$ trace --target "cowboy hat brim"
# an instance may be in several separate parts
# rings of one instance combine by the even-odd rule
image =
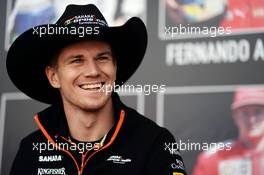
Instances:
[[[116,27],[110,27],[100,28],[99,34],[86,34],[82,37],[77,34],[69,34],[65,35],[57,34],[50,34],[46,33],[41,36],[36,33],[36,28],[59,27],[55,24],[43,25],[29,29],[18,37],[11,46],[8,52],[6,63],[8,75],[17,88],[23,92],[28,96],[38,101],[50,104],[56,103],[60,98],[59,91],[51,86],[45,74],[45,68],[47,64],[57,51],[72,43],[84,40],[103,40],[108,42],[114,51],[117,62],[117,73],[116,84],[120,85],[127,81],[133,74],[139,66],[144,56],[147,45],[147,33],[146,28],[142,20],[136,17],[132,17],[124,25]]]

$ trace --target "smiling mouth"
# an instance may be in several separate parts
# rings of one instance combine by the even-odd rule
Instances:
[[[80,88],[84,90],[97,91],[99,91],[102,87],[103,89],[103,87],[105,83],[106,82],[100,82],[96,83],[87,83],[79,85]]]

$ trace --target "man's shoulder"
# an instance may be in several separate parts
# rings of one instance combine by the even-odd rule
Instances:
[[[143,135],[149,135],[156,136],[164,134],[169,134],[170,136],[170,132],[165,128],[160,126],[152,120],[149,118],[141,114],[134,109],[127,107],[126,110],[126,118],[127,116],[126,124],[124,124],[130,128],[133,128]]]
[[[127,107],[128,108],[125,108],[126,115],[128,122],[131,122],[129,123],[134,125],[141,126],[142,126],[150,128],[158,129],[162,127],[159,126],[152,120],[150,118],[143,115],[136,111],[135,109]]]

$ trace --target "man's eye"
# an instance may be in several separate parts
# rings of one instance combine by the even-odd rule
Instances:
[[[250,116],[249,112],[242,112],[241,115],[243,117],[246,119]]]
[[[97,60],[101,61],[108,60],[110,58],[106,56],[100,56],[102,57],[98,57]]]
[[[70,61],[72,62],[69,63],[81,63],[82,61],[82,59],[80,58],[76,58]]]
[[[258,117],[263,117],[264,115],[264,110],[259,108],[255,110],[255,116]]]
[[[249,113],[245,111],[239,111],[239,113],[238,111],[236,115],[244,119],[247,119],[249,117]]]

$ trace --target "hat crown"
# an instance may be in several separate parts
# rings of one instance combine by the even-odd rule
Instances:
[[[241,88],[237,89],[234,95],[233,99],[232,108],[235,109],[242,106],[251,105],[264,105],[264,88],[260,87],[257,87],[253,88]]]
[[[242,89],[238,89],[235,94],[234,98],[234,102],[235,102],[243,100],[248,100],[254,98],[252,99],[257,99],[264,100],[264,88],[240,88]]]
[[[104,17],[100,11],[96,6],[92,4],[84,5],[79,5],[71,4],[67,6],[61,17],[57,20],[56,24],[66,26],[71,25],[75,25],[79,26],[84,25],[92,25],[97,26],[108,27],[108,24]]]

